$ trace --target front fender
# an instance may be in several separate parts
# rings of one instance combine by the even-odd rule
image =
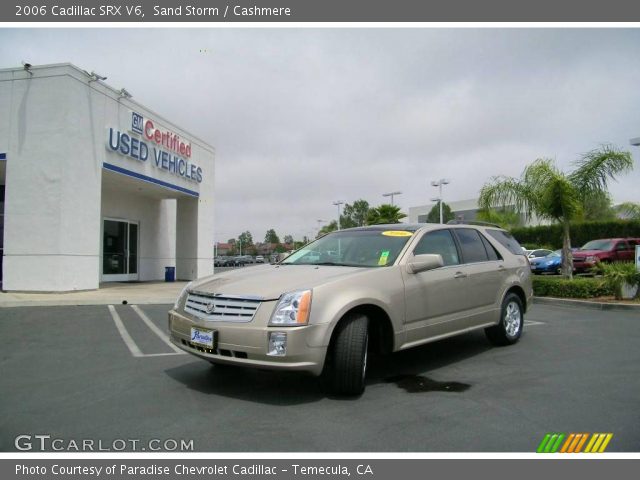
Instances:
[[[310,324],[328,324],[328,328],[323,329],[323,336],[313,338],[313,342],[320,342],[309,347],[327,347],[330,343],[332,334],[339,321],[349,312],[359,307],[368,306],[375,306],[384,312],[390,320],[394,333],[396,345],[404,333],[405,303],[404,283],[398,266],[384,268],[370,269],[359,275],[351,276],[314,288],[310,320]]]

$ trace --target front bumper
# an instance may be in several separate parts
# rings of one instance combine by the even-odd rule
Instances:
[[[303,371],[319,376],[323,369],[327,348],[322,342],[329,324],[310,325],[295,327],[268,326],[268,315],[259,310],[253,320],[247,323],[215,322],[204,321],[188,314],[171,310],[168,315],[170,338],[172,343],[186,352],[211,362],[277,370]],[[217,332],[217,342],[213,349],[206,349],[191,342],[191,327],[205,328]],[[287,336],[287,350],[284,356],[268,356],[269,332],[285,332]]]
[[[535,273],[555,273],[561,266],[556,264],[554,265],[549,265],[531,264],[531,271]]]
[[[579,259],[575,259],[574,257],[573,268],[574,272],[579,273],[587,272],[594,268],[597,264],[597,262],[595,261],[586,261]]]

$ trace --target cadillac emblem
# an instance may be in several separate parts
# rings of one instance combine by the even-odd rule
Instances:
[[[215,310],[215,306],[213,302],[209,302],[211,303],[207,303],[207,304],[205,307],[207,313],[210,314],[214,312]]]

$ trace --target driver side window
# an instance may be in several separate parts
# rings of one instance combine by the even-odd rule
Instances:
[[[451,234],[450,230],[438,230],[432,232],[426,233],[420,240],[413,253],[416,255],[423,254],[440,254],[443,260],[444,266],[455,265],[460,264],[458,253],[455,242]]]

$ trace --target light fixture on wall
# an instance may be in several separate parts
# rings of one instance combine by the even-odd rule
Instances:
[[[124,88],[122,88],[118,93],[120,97],[130,98],[133,96]]]

